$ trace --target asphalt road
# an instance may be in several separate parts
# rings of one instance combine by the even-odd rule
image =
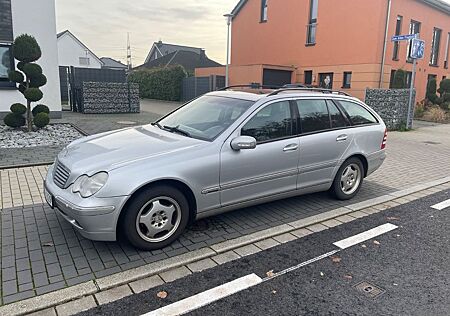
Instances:
[[[161,286],[85,312],[79,315],[141,315],[252,273],[262,278],[264,282],[195,310],[187,315],[377,315],[450,315],[450,208],[435,210],[429,206],[450,199],[450,189],[425,198],[338,226],[274,248],[207,270]],[[395,224],[398,228],[348,248],[340,250],[333,243],[387,223]],[[272,270],[276,273],[334,250],[340,251],[330,257],[326,257],[275,278],[266,280],[267,272]],[[367,281],[373,290],[360,291],[355,286]],[[156,294],[164,289],[169,295],[164,299],[157,298]],[[377,287],[382,293],[375,297],[369,295],[377,293]]]

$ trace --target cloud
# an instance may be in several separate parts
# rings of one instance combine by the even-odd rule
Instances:
[[[97,0],[93,1],[79,0],[57,0],[57,17],[58,31],[69,29],[84,43],[99,56],[108,56],[125,61],[127,32],[131,33],[132,52],[134,64],[139,64],[143,62],[153,42],[161,40],[165,42],[205,48],[209,57],[223,63],[226,55],[226,25],[223,14],[231,11],[238,0],[210,0],[206,1],[170,0],[136,0],[132,1],[114,0]]]

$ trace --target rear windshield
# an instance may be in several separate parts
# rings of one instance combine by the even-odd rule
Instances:
[[[214,139],[227,129],[232,124],[246,111],[254,104],[254,101],[215,96],[203,96],[196,99],[162,119],[158,122],[160,127],[173,131],[186,134],[186,136],[210,141]]]

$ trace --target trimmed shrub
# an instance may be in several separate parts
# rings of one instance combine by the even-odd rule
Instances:
[[[187,75],[185,69],[180,65],[165,68],[145,69],[132,72],[128,77],[128,82],[139,84],[140,93],[140,97],[145,98],[173,101],[178,101],[181,99],[182,85],[183,80]]]
[[[32,111],[33,116],[35,117],[40,113],[44,113],[49,114],[50,112],[49,108],[45,105],[43,104],[39,104],[35,106]]]
[[[16,83],[22,83],[25,79],[24,75],[20,72],[16,71],[10,71],[8,74],[9,80]]]
[[[429,117],[430,120],[434,122],[442,122],[446,120],[446,112],[442,109],[438,107],[434,107],[430,109],[428,113]]]
[[[47,82],[47,77],[43,74],[41,74],[35,77],[31,77],[30,80],[30,87],[37,88],[44,86]]]
[[[437,104],[438,100],[438,97],[436,93],[437,85],[436,79],[433,78],[429,80],[427,84],[426,94],[426,98],[434,104]]]
[[[16,103],[12,105],[11,105],[10,109],[12,113],[22,115],[26,113],[27,109],[28,108],[24,105],[20,103]]]
[[[17,63],[17,68],[22,71],[23,71],[25,64],[24,62],[20,61]]]
[[[407,88],[406,81],[407,72],[401,69],[397,69],[399,70],[395,71],[394,76],[392,87],[392,89],[402,89]]]
[[[25,84],[24,83],[20,83],[22,84],[19,84],[18,89],[23,95],[26,89],[27,89]]]
[[[5,125],[6,125],[13,128],[17,128],[25,125],[26,121],[24,117],[22,115],[14,113],[9,113],[4,117],[4,121]]]
[[[31,102],[36,102],[42,99],[43,97],[43,93],[37,88],[29,88],[24,91],[24,95],[27,100]]]
[[[37,114],[34,118],[33,122],[36,127],[41,128],[42,128],[49,124],[50,118],[49,120],[49,116],[47,113],[41,112],[42,113],[37,113]]]
[[[42,74],[42,68],[38,64],[32,63],[27,63],[29,64],[25,64],[23,68],[23,71],[28,77],[32,78],[37,77]]]
[[[39,45],[34,37],[27,34],[24,34],[17,37],[14,42],[13,46],[13,50],[14,58],[21,62],[28,63],[33,62],[37,60],[41,57],[42,53]]]

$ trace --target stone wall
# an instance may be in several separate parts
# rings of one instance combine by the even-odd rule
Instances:
[[[389,130],[397,130],[401,127],[407,125],[409,95],[410,91],[409,89],[366,89],[365,103],[377,112],[382,118]],[[413,96],[412,108],[410,118],[410,124],[412,123],[415,101],[415,90]]]
[[[139,113],[140,109],[139,88],[138,84],[93,82],[83,82],[82,91],[82,105],[80,109],[82,113],[96,114],[109,113]]]

